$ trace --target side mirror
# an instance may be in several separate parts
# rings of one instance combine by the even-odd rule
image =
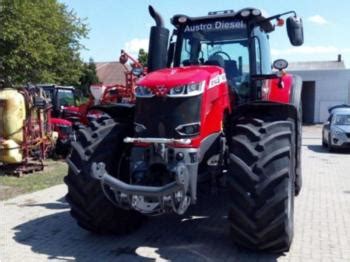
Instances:
[[[284,74],[283,70],[287,68],[288,66],[288,62],[286,60],[282,59],[278,59],[273,62],[273,68],[277,69],[278,71],[276,75],[279,77],[278,86],[279,88],[283,88],[284,86],[282,78]]]
[[[295,16],[291,16],[289,17],[288,17],[286,22],[287,32],[288,36],[290,41],[293,46],[301,46],[304,42],[303,26],[302,19],[299,17]]]
[[[277,69],[277,70],[281,71],[287,68],[288,66],[288,62],[284,59],[278,59],[274,61],[273,64],[273,68]]]

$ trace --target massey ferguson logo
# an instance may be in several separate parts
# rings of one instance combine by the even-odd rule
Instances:
[[[154,92],[156,96],[165,96],[167,94],[168,90],[165,86],[157,86]]]

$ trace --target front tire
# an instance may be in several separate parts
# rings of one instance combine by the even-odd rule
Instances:
[[[71,208],[71,214],[76,220],[79,226],[91,232],[103,234],[107,233],[120,234],[125,234],[137,229],[141,224],[143,220],[143,216],[135,211],[122,209],[114,205],[106,196],[103,191],[100,181],[93,179],[90,175],[90,167],[93,162],[104,162],[108,173],[113,175],[117,175],[117,164],[123,152],[123,139],[129,131],[130,127],[124,124],[115,123],[112,119],[92,122],[90,128],[82,127],[77,132],[77,141],[72,143],[72,152],[67,161],[69,165],[68,175],[63,179],[68,187],[68,192],[66,199]]]
[[[327,148],[327,144],[324,138],[324,133],[322,136],[322,146],[323,148]]]
[[[290,119],[272,119],[265,116],[259,117],[241,117],[232,124],[232,139],[229,145],[230,160],[229,169],[229,187],[231,196],[230,203],[229,218],[232,240],[238,245],[255,250],[262,250],[272,252],[281,252],[288,251],[292,242],[294,228],[293,217],[294,213],[295,167],[296,156],[295,127],[294,121]]]
[[[328,151],[330,152],[334,152],[334,148],[332,144],[331,137],[331,136],[329,133],[327,147],[328,147]]]

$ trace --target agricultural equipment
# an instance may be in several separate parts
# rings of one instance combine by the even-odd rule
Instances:
[[[71,115],[71,111],[76,112],[77,103],[76,100],[75,90],[73,86],[62,86],[51,84],[40,84],[36,87],[42,88],[51,101],[53,108],[52,113],[52,117],[68,119]],[[75,115],[75,113],[72,114]]]
[[[162,17],[150,6],[149,12],[157,24],[151,28],[148,63],[148,74],[139,80],[135,91],[136,105],[117,105],[104,107],[113,118],[95,121],[77,133],[77,141],[72,144],[73,150],[68,162],[70,170],[65,178],[68,189],[67,199],[71,207],[71,213],[81,227],[93,232],[118,234],[132,231],[141,225],[145,215],[157,215],[165,213],[185,214],[186,210],[200,199],[197,195],[197,188],[204,184],[211,185],[212,189],[224,188],[229,194],[226,201],[232,240],[239,245],[251,249],[278,252],[289,250],[293,236],[294,196],[300,192],[301,186],[300,152],[301,144],[301,111],[300,104],[301,78],[285,73],[288,63],[281,58],[273,63],[274,72],[271,68],[268,34],[284,24],[283,16],[290,15],[286,21],[287,32],[292,46],[303,45],[303,33],[302,20],[292,11],[265,18],[259,9],[246,8],[236,12],[232,11],[212,12],[207,16],[191,17],[184,15],[176,15],[170,20],[175,28],[169,42],[169,30],[164,28]]]
[[[43,90],[48,98],[50,103],[52,107],[50,123],[54,131],[58,132],[58,139],[56,144],[55,153],[58,155],[66,156],[68,154],[70,147],[70,142],[71,136],[73,132],[73,122],[82,122],[82,115],[80,107],[77,106],[77,100],[74,87],[70,86],[62,86],[51,84],[40,84],[35,86]]]
[[[50,153],[54,147],[57,137],[57,133],[52,130],[50,122],[50,113],[51,107],[45,96],[40,89],[33,88],[29,89],[25,88],[0,88],[0,158],[1,168],[7,172],[19,174],[34,171],[42,170],[44,166],[43,161]]]
[[[109,105],[115,103],[135,103],[135,84],[137,79],[145,74],[145,71],[142,65],[135,59],[123,50],[122,49],[120,57],[120,63],[124,65],[125,69],[125,84],[107,83],[95,84],[90,86],[90,96],[87,102],[78,106],[75,89],[71,86],[62,86],[51,84],[40,84],[36,86],[43,89],[50,100],[53,108],[51,122],[53,128],[59,135],[56,147],[56,153],[59,155],[67,155],[70,148],[71,137],[73,133],[73,124],[78,123],[85,124],[86,126],[91,119],[96,119],[102,116],[102,112],[99,111],[99,105]],[[125,65],[131,59],[131,69]]]
[[[122,49],[119,61],[124,67],[125,71],[125,84],[115,83],[104,83],[94,84],[90,86],[90,97],[87,103],[83,105],[84,109],[80,111],[87,111],[82,115],[87,115],[89,119],[97,119],[100,115],[98,112],[99,105],[108,105],[118,103],[135,104],[135,93],[136,81],[141,77],[145,75],[147,71],[139,62]],[[130,59],[131,61],[130,65],[126,65],[126,64]]]

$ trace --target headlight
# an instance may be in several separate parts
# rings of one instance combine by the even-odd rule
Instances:
[[[345,137],[345,133],[341,130],[337,129],[333,129],[333,133],[332,131],[333,136],[340,138],[344,138]]]
[[[336,135],[341,135],[343,133],[341,131],[337,130],[335,130],[334,133]]]
[[[135,90],[135,96],[138,97],[143,97],[141,98],[149,97],[153,97],[154,95],[150,89],[146,87],[142,86],[137,86]]]
[[[204,82],[190,84],[181,86],[177,86],[170,89],[167,96],[172,97],[193,96],[194,96],[198,95],[202,93],[204,89],[205,81],[202,81]]]
[[[180,125],[179,126],[174,129],[181,135],[190,136],[198,135],[200,131],[200,123],[192,123],[188,124]]]
[[[185,88],[186,90],[185,86],[177,86],[179,87],[175,87],[171,89],[170,89],[169,93],[170,95],[174,95],[175,96],[184,94]]]

